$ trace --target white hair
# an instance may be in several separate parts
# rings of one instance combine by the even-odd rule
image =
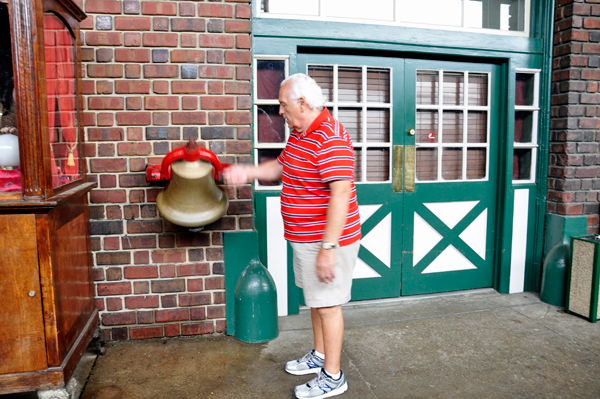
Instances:
[[[304,98],[307,104],[311,109],[322,110],[325,104],[326,100],[322,93],[322,90],[314,79],[302,73],[298,73],[288,77],[281,83],[281,87],[288,82],[290,83],[290,90],[289,92],[291,101],[295,101],[302,97]]]

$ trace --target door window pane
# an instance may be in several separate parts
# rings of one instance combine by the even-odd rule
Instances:
[[[442,141],[444,143],[463,143],[463,111],[443,111],[443,118]]]
[[[468,105],[475,106],[487,106],[488,98],[488,75],[486,74],[470,73],[468,76]]]
[[[462,177],[462,148],[444,148],[442,154],[442,178],[445,180],[460,180]]]
[[[343,102],[355,102],[353,103],[361,102],[362,98],[362,68],[350,67],[338,67],[338,101]]]
[[[532,135],[533,121],[533,111],[515,111],[515,120],[514,141],[518,143],[532,143],[533,133]]]
[[[258,164],[276,159],[279,155],[283,149],[265,149],[263,150],[258,150]],[[281,184],[281,181],[273,181],[275,182],[267,181],[260,181],[259,179],[258,184],[261,186],[277,186]]]
[[[355,182],[359,182],[362,181],[362,150],[360,149],[356,149],[355,147],[354,153],[355,159],[354,172],[354,176]]]
[[[362,108],[338,108],[338,119],[341,124],[345,127],[353,142],[358,142],[362,141],[363,137],[362,130]]]
[[[390,142],[390,112],[386,109],[367,109],[367,140],[370,142]]]
[[[270,60],[266,61],[259,60],[257,63],[257,99],[278,99],[279,90],[281,82],[285,79],[285,61],[274,61]]]
[[[439,74],[435,71],[419,71],[417,75],[417,97],[416,101],[418,105],[433,105],[438,103],[439,78]]]
[[[515,105],[519,105],[530,106],[534,105],[534,90],[535,74],[517,73],[516,78],[516,86],[515,101]]]
[[[308,66],[308,76],[312,77],[318,84],[321,88],[323,94],[328,102],[333,100],[333,66]]]
[[[438,115],[437,111],[417,111],[416,120],[416,143],[437,142],[438,124]],[[434,133],[436,140],[430,140],[429,133]]]
[[[390,71],[386,69],[367,68],[367,102],[372,103],[390,103]]]
[[[257,106],[257,113],[258,137],[258,143],[283,143],[285,140],[285,120],[279,113],[279,106]]]
[[[524,19],[525,9],[525,0],[469,0],[466,4],[466,27],[477,28],[495,29],[507,31],[524,31],[525,17]]]
[[[378,181],[385,181],[389,180],[389,148],[373,148],[367,150],[367,181],[373,182]]]
[[[513,166],[513,180],[529,180],[533,177],[531,176],[532,164],[532,149],[514,149]]]
[[[438,152],[437,148],[416,148],[416,179],[419,181],[432,181],[437,180],[437,175],[438,165],[437,160],[438,156]]]
[[[467,150],[467,179],[484,179],[486,176],[486,148],[471,148]]]
[[[464,73],[445,72],[443,78],[443,105],[462,105],[464,102]]]
[[[467,132],[467,143],[487,143],[487,111],[468,111]]]

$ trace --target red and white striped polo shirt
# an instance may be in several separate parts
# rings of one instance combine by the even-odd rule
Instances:
[[[354,155],[352,142],[345,128],[331,116],[325,107],[321,113],[304,133],[300,134],[293,130],[285,148],[278,157],[278,162],[283,165],[281,200],[281,210],[284,223],[285,239],[294,242],[316,242],[321,241],[325,230],[327,209],[330,197],[329,183],[338,180],[348,180],[352,182],[347,221],[338,243],[343,246],[356,242],[361,236],[359,213],[354,182]]]

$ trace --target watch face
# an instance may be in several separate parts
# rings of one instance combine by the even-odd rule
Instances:
[[[323,242],[325,243],[322,243],[322,248],[325,249],[331,249],[335,247],[335,244],[327,242]]]

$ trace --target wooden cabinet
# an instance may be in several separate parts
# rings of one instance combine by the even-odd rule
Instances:
[[[4,151],[15,151],[17,161],[5,166],[9,157],[0,151],[0,283],[0,394],[64,388],[89,343],[98,324],[98,314],[94,304],[94,290],[89,226],[88,193],[96,185],[86,181],[81,106],[79,23],[86,16],[77,5],[69,0],[0,0],[0,27],[11,27],[1,30],[1,51],[12,58],[12,81],[8,81],[3,69],[0,83],[15,86],[12,99],[2,99],[16,115],[16,132],[18,147],[3,146]]]

